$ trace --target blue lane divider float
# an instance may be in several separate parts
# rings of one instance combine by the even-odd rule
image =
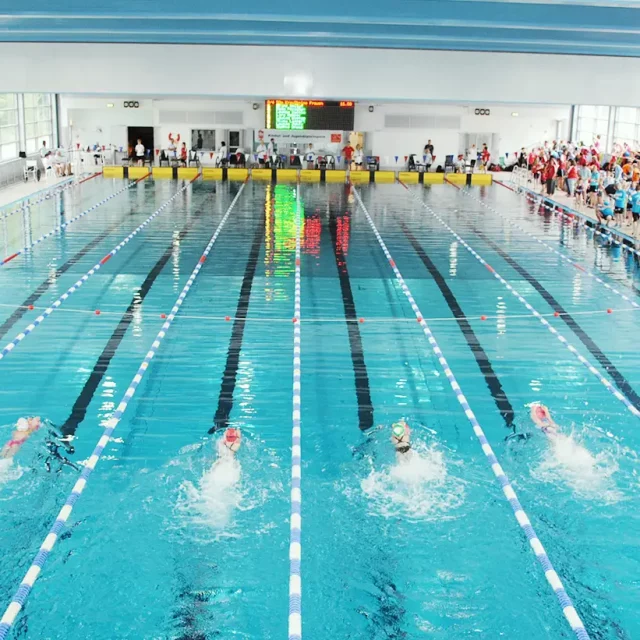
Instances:
[[[552,252],[559,256],[562,260],[579,270],[582,273],[592,278],[601,284],[606,288],[619,296],[636,308],[640,308],[639,304],[628,296],[602,279],[597,274],[586,268],[576,261],[556,249],[516,222],[505,216],[497,210],[466,190],[461,190],[463,194],[475,200],[485,208],[499,215],[501,219],[505,220],[514,227],[518,229]]]
[[[223,217],[192,272],[187,282],[166,319],[113,415],[108,419],[104,431],[67,499],[57,516],[55,521],[19,586],[0,621],[0,640],[5,640],[17,616],[24,604],[47,559],[63,530],[94,469],[135,392],[192,286],[208,255],[244,188],[243,184]]]
[[[180,195],[191,183],[187,183],[176,193],[106,255],[78,280],[62,295],[0,351],[0,361],[4,358],[37,327],[77,290],[93,275],[129,242],[133,238],[155,218],[166,209],[172,201]],[[109,197],[114,197],[118,192]]]
[[[577,349],[550,324],[548,320],[539,312],[506,280],[488,263],[456,232],[434,211],[425,203],[409,190],[413,198],[423,206],[428,213],[442,224],[464,247],[472,255],[525,306],[530,313],[535,317],[607,388],[607,390],[618,400],[636,417],[640,418],[640,412],[623,393],[618,390],[606,377],[602,375],[592,363],[579,353]]]
[[[594,226],[589,225],[588,220],[593,225],[599,224],[596,221],[573,209],[557,202],[547,199],[542,195],[520,186],[518,193],[522,193],[528,198],[534,202],[538,202],[542,200],[541,204],[545,209],[570,221],[577,222],[594,234],[600,236],[607,241],[610,240],[624,250],[640,257],[640,251],[624,242],[636,242],[635,238],[622,233],[616,233],[616,230],[610,227],[606,227],[606,231],[602,231]],[[552,201],[553,205],[547,204]]]
[[[289,640],[302,640],[302,622],[301,601],[302,597],[301,566],[301,400],[301,226],[300,185],[297,190],[295,226],[296,230],[294,290],[293,368],[292,443],[290,541],[289,550],[290,566],[288,634]]]
[[[47,238],[64,229],[76,221],[87,215],[96,209],[117,196],[118,195],[126,191],[136,184],[140,180],[136,180],[105,198],[66,222],[44,234],[32,243],[19,251],[3,259],[0,263],[0,267],[3,266],[17,257],[29,251]]]
[[[80,183],[72,177],[67,180],[63,181],[51,187],[39,190],[1,207],[0,211],[3,211],[20,202],[25,202],[25,204],[17,207],[6,213],[2,216],[1,221],[17,213],[25,210],[57,195],[70,188]],[[32,200],[33,196],[37,196],[41,194],[36,200]]]
[[[453,390],[459,403],[469,421],[496,478],[501,487],[506,498],[511,506],[515,516],[545,574],[546,579],[556,595],[566,619],[578,640],[589,640],[589,636],[582,621],[564,587],[518,498],[508,478],[504,472],[464,394],[438,344],[423,316],[413,296],[362,200],[357,190],[352,187],[356,198],[371,228],[415,314],[417,319]]]

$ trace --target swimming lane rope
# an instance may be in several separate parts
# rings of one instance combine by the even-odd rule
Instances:
[[[75,505],[82,493],[113,432],[118,425],[129,403],[177,314],[221,231],[244,188],[244,183],[234,198],[204,251],[151,346],[113,415],[108,420],[103,433],[67,499],[57,516],[55,521],[13,597],[0,622],[0,640],[5,640],[18,614],[22,608],[50,553],[58,540]]]
[[[0,351],[0,361],[4,358],[38,326],[89,279],[93,275],[117,253],[134,237],[142,230],[167,207],[176,198],[199,176],[197,176],[189,183],[187,183],[149,217],[107,254],[83,276],[78,280],[61,296],[31,323]],[[118,192],[109,197],[114,197]]]
[[[433,210],[402,183],[403,187],[409,191],[414,199],[422,205],[428,213],[442,224],[466,249],[472,255],[525,306],[530,313],[535,317],[580,361],[607,389],[617,399],[636,417],[640,418],[640,412],[626,396],[622,393],[594,367],[592,363],[579,353],[577,349],[546,320],[544,316],[540,313],[507,281],[490,265],[456,232]]]
[[[495,213],[514,227],[518,229],[546,248],[560,257],[563,261],[579,270],[582,273],[592,278],[614,293],[618,295],[635,307],[640,308],[639,304],[628,296],[606,282],[596,274],[581,265],[539,238],[531,232],[518,223],[503,215],[497,210],[466,190],[460,190],[463,194],[473,199],[485,208]]]
[[[32,243],[19,251],[3,259],[0,263],[0,267],[3,266],[17,257],[29,251],[35,246],[43,241],[47,238],[64,229],[76,221],[87,215],[113,198],[129,189],[147,176],[130,183],[92,206],[66,222],[44,234]]]
[[[302,640],[301,588],[301,326],[301,218],[300,184],[297,189],[295,226],[296,230],[294,288],[293,349],[293,391],[292,414],[291,505],[289,558],[290,562],[288,640]]]
[[[589,636],[582,621],[564,587],[530,521],[523,509],[511,484],[495,455],[479,423],[436,340],[424,318],[403,277],[355,187],[352,187],[356,198],[374,234],[415,314],[417,319],[453,390],[459,403],[469,421],[496,478],[501,487],[506,498],[511,506],[515,516],[545,574],[546,579],[556,595],[566,619],[578,640],[589,640]]]
[[[0,211],[6,209],[19,202],[27,201],[22,205],[17,207],[1,215],[3,220],[19,212],[27,209],[53,197],[72,187],[79,185],[81,183],[71,178],[69,180],[61,182],[56,185],[35,192],[0,208]],[[38,194],[42,194],[35,200],[30,199]]]

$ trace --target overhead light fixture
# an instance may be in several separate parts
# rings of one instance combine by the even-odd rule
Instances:
[[[518,117],[519,115],[519,113],[517,112],[512,112],[511,115],[513,117]]]
[[[368,109],[370,113],[373,113],[374,111],[374,106],[372,105],[370,105]]]
[[[257,103],[253,103],[252,108],[253,106],[253,110],[258,110],[259,108],[259,104]]]
[[[107,103],[107,108],[112,108],[114,107],[114,103]]]

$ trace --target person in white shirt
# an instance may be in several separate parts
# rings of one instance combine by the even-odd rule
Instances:
[[[58,177],[71,176],[72,174],[72,169],[71,165],[68,161],[63,150],[57,149],[49,156],[56,174]]]
[[[266,161],[267,155],[267,147],[262,140],[257,145],[256,151],[257,159],[260,166],[264,166]]]
[[[353,160],[357,171],[361,171],[363,168],[363,164],[364,156],[362,148],[360,144],[356,144],[356,149],[354,153]]]
[[[138,139],[135,148],[135,154],[137,161],[138,165],[141,166],[144,164],[145,148],[143,144],[141,139]]]
[[[227,160],[227,151],[226,142],[222,141],[219,148],[218,152],[217,152],[215,164],[218,168],[222,163]]]
[[[305,159],[307,163],[307,169],[311,170],[314,169],[315,153],[314,155],[313,147],[312,143],[309,143],[308,148],[305,154]]]
[[[269,162],[271,166],[275,166],[277,158],[278,150],[276,142],[272,137],[267,146],[267,152],[269,155]]]

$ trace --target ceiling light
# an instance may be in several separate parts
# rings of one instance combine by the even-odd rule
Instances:
[[[107,103],[107,108],[112,108],[114,107],[114,103]]]
[[[511,115],[513,117],[518,117],[519,115],[519,113],[517,112],[512,112]]]

